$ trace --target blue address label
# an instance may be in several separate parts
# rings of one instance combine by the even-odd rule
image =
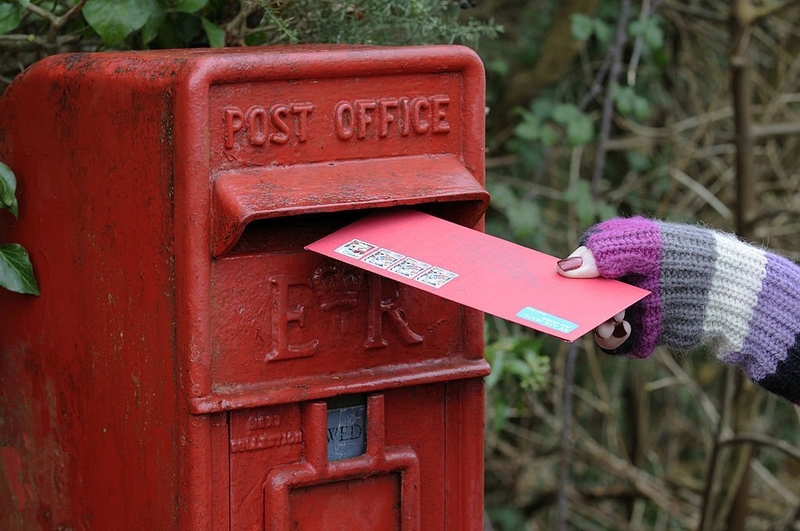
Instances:
[[[569,333],[575,330],[578,326],[578,324],[531,307],[525,307],[516,314],[519,317],[543,326],[563,333]]]

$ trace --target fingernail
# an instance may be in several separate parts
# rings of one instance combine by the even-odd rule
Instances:
[[[571,271],[577,269],[582,266],[583,262],[582,258],[578,256],[563,259],[557,262],[557,266],[563,271]]]
[[[613,336],[617,338],[622,338],[626,336],[627,332],[625,328],[623,323],[620,323],[615,326],[613,333]]]

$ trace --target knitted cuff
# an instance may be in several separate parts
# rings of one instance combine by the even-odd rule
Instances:
[[[613,219],[597,225],[588,231],[582,241],[594,254],[601,276],[620,279],[649,290],[651,294],[625,314],[635,332],[631,356],[646,357],[660,344],[684,351],[705,344],[720,360],[737,366],[750,378],[766,388],[800,404],[800,268],[786,259],[740,241],[730,235],[700,227],[654,221],[638,217],[629,219]]]
[[[626,319],[631,323],[633,332],[633,343],[630,347],[630,355],[641,358],[649,357],[657,344],[661,328],[662,316],[659,283],[662,242],[658,225],[652,221],[639,217],[628,219],[612,219],[594,226],[582,237],[580,244],[588,247],[594,255],[600,275],[607,278],[619,279],[651,291],[649,295],[626,312]]]

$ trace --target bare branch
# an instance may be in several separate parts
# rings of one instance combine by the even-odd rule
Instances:
[[[754,24],[763,19],[777,14],[781,11],[800,3],[798,0],[786,0],[780,3],[765,3],[764,5],[757,7],[752,4],[751,0],[737,0],[734,5],[734,13],[740,25],[747,26]]]
[[[556,517],[556,529],[560,531],[566,529],[567,507],[567,502],[570,479],[570,471],[572,459],[572,448],[573,444],[571,426],[572,428],[572,399],[574,380],[574,372],[578,349],[577,344],[573,342],[568,350],[564,376],[563,401],[562,415],[565,420],[562,424],[560,446],[560,452],[561,458]]]
[[[34,14],[49,21],[52,26],[57,23],[59,17],[58,17],[51,11],[46,10],[35,4],[31,2],[24,7],[29,11]]]
[[[757,433],[743,432],[732,437],[722,440],[718,444],[721,446],[744,444],[753,444],[775,449],[783,453],[796,461],[800,462],[800,449],[797,448],[781,440],[775,439],[771,437]]]
[[[64,46],[75,43],[81,40],[80,35],[74,35],[58,36],[54,42],[39,36],[15,34],[5,34],[0,36],[0,48],[15,52],[25,52],[41,50],[55,51]]]
[[[73,18],[79,15],[87,0],[80,0],[61,16],[57,16],[52,12],[46,10],[31,2],[27,3],[25,7],[27,10],[49,21],[50,27],[48,34],[48,40],[53,48],[58,39],[58,31]]]
[[[249,34],[247,23],[248,17],[257,11],[261,6],[253,0],[240,0],[240,8],[237,14],[225,26],[226,35],[230,36],[232,43],[238,45],[243,45],[245,37]]]
[[[612,54],[612,60],[606,87],[606,93],[603,108],[600,131],[591,184],[592,196],[598,197],[602,176],[605,168],[606,142],[610,136],[611,122],[613,111],[613,100],[611,96],[611,92],[622,68],[622,53],[626,38],[626,32],[631,0],[622,0],[618,20]]]

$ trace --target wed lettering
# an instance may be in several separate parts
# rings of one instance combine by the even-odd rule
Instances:
[[[352,424],[352,425],[333,427],[329,427],[327,430],[327,439],[328,443],[336,443],[362,439],[363,435],[363,426],[359,424]]]

